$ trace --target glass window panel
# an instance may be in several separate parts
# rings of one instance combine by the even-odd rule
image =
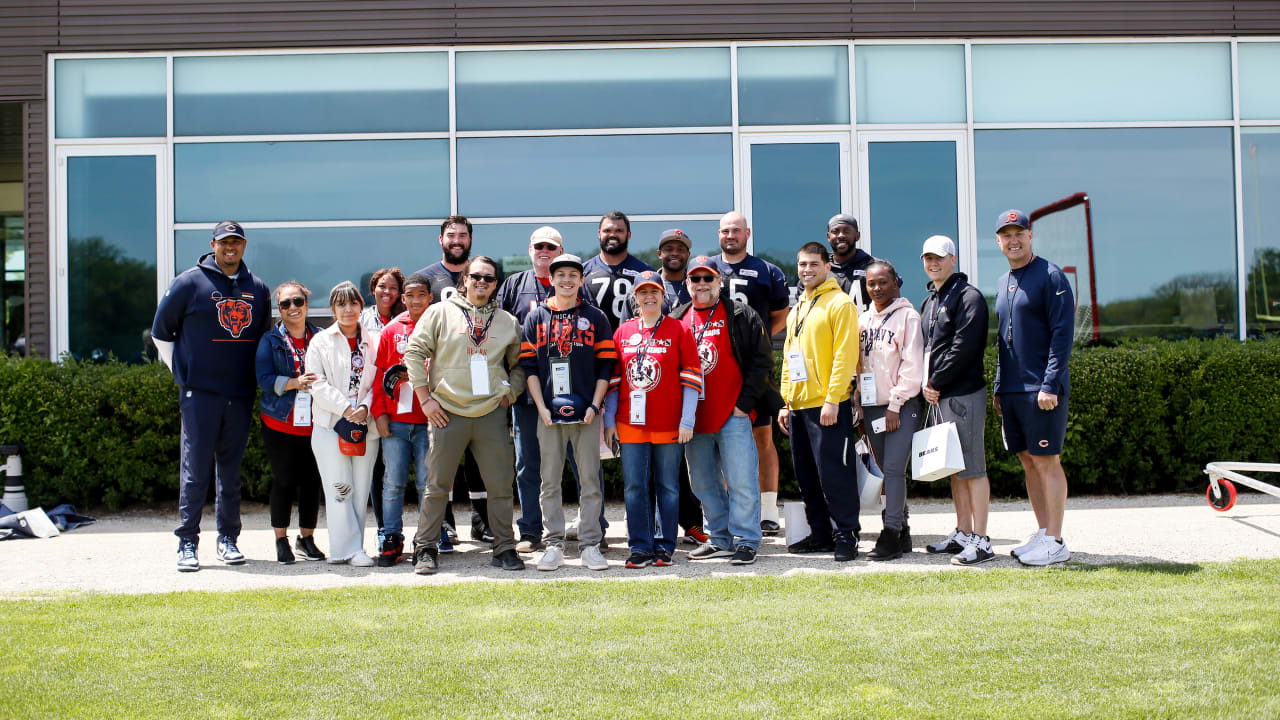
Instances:
[[[746,47],[738,49],[739,121],[743,125],[844,124],[849,123],[849,84],[847,46],[805,46],[801,47]]]
[[[1237,48],[1241,119],[1280,119],[1280,74],[1276,72],[1280,65],[1280,43],[1253,43],[1239,42]]]
[[[166,116],[166,62],[164,58],[125,58],[113,59],[56,60],[54,70],[56,111],[55,136],[62,138],[114,137],[162,137],[167,135]]]
[[[457,126],[459,130],[485,130],[723,126],[731,124],[730,56],[728,48],[667,48],[657,49],[544,50],[456,53]]]
[[[1145,43],[1133,44],[974,45],[972,49],[974,118],[977,122],[1223,120],[1232,119],[1230,48],[1228,43],[1194,43],[1172,44]]]
[[[900,292],[918,307],[925,298],[928,279],[923,270],[920,253],[924,239],[937,233],[958,240],[958,223],[956,145],[954,141],[913,141],[909,142],[869,142],[870,243],[872,255],[890,261],[904,281]],[[962,255],[963,249],[958,246],[956,251]]]
[[[177,222],[215,222],[227,219],[245,221],[400,219],[443,217],[449,215],[449,159],[448,140],[415,140],[217,143],[185,143],[175,145],[175,213]]]
[[[860,45],[855,50],[857,101],[857,118],[859,123],[901,123],[966,122],[964,50],[961,45],[916,45],[898,46]]]
[[[157,208],[156,197],[156,158],[152,155],[113,157],[72,157],[67,160],[67,288],[70,352],[83,359],[96,352],[111,353],[121,360],[132,359],[143,351],[143,333],[150,330],[156,307]]]
[[[599,222],[587,222],[557,223],[553,222],[483,224],[475,225],[473,253],[489,255],[501,261],[506,275],[532,267],[528,257],[529,237],[536,228],[549,224],[559,230],[564,241],[565,252],[580,256],[585,261],[600,253],[597,230]],[[718,220],[690,220],[636,221],[631,222],[632,237],[629,242],[628,253],[635,255],[655,268],[659,267],[656,251],[660,234],[669,228],[681,228],[693,243],[692,256],[718,254]]]
[[[1273,200],[1280,196],[1280,128],[1242,128],[1241,147],[1246,278],[1246,314],[1250,335],[1280,330],[1280,205]]]
[[[510,138],[464,138],[457,141],[459,209],[464,214],[478,217],[595,215],[616,207],[630,214],[691,214],[723,211],[733,205],[733,177],[731,135],[725,134],[699,134],[695,135],[664,135]]]
[[[996,280],[1009,268],[997,245],[993,225],[999,212],[1012,207],[1029,212],[1082,191],[1091,199],[1095,268],[1094,287],[1099,305],[1096,310],[1104,337],[1128,335],[1186,336],[1234,330],[1237,322],[1236,258],[1232,132],[1231,128],[1165,128],[1157,129],[993,130],[975,132],[979,279],[982,291],[994,298]],[[1087,248],[1075,242],[1033,246],[1047,259],[1061,265],[1087,263]],[[1090,297],[1090,287],[1076,287],[1078,300]]]
[[[446,53],[422,53],[182,57],[174,59],[174,119],[176,135],[213,135],[448,131],[448,62]]]
[[[789,283],[795,283],[796,251],[802,243],[796,236],[798,228],[825,228],[828,218],[841,211],[840,147],[837,142],[824,143],[757,143],[751,145],[751,236],[753,252],[783,269]],[[817,239],[825,243],[825,236]]]
[[[330,290],[342,281],[351,281],[367,295],[370,276],[380,268],[397,266],[407,275],[440,259],[439,228],[439,224],[386,227],[302,228],[250,228],[246,230],[247,240],[244,263],[272,289],[285,279],[302,281],[312,291],[312,313],[328,314],[327,300]],[[200,256],[210,251],[211,229],[175,231],[175,270],[180,272],[196,264]]]

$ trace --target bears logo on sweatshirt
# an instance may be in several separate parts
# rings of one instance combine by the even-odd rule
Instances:
[[[242,332],[253,323],[253,305],[243,298],[252,299],[252,295],[243,294],[239,297],[225,297],[214,291],[211,297],[217,308],[218,319],[221,326],[230,333],[233,338],[239,338]]]

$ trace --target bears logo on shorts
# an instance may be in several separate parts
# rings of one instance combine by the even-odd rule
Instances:
[[[649,391],[658,385],[661,378],[662,370],[658,360],[649,354],[632,358],[627,364],[627,377],[632,389],[639,391]]]
[[[253,309],[251,304],[238,297],[224,297],[215,292],[211,297],[215,302],[219,322],[222,327],[230,333],[233,338],[239,338],[244,329],[252,324]]]

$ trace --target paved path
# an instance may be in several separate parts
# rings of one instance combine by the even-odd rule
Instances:
[[[97,523],[53,538],[0,541],[0,598],[59,596],[69,592],[146,593],[197,590],[221,591],[280,587],[309,589],[361,585],[421,585],[492,579],[528,581],[630,579],[677,577],[761,576],[823,571],[849,573],[943,570],[973,572],[996,567],[1021,567],[1006,553],[1036,527],[1027,502],[993,503],[990,531],[998,558],[977,568],[951,567],[947,557],[927,555],[922,547],[950,532],[955,520],[949,503],[912,502],[911,523],[917,551],[897,561],[878,563],[864,560],[881,526],[878,514],[865,514],[861,559],[837,565],[829,555],[799,556],[786,554],[784,537],[766,538],[756,565],[736,567],[723,560],[688,562],[685,552],[678,552],[674,568],[625,570],[624,526],[620,504],[608,507],[609,571],[593,572],[583,568],[571,543],[566,566],[552,573],[537,572],[532,564],[520,574],[491,568],[488,548],[463,542],[455,553],[441,556],[441,573],[426,578],[414,575],[408,562],[386,570],[301,561],[288,567],[275,564],[273,539],[265,506],[246,505],[240,547],[250,559],[244,567],[225,567],[215,560],[211,512],[206,514],[201,557],[204,567],[198,574],[175,571],[175,511],[133,511],[101,515]],[[1195,563],[1239,558],[1280,558],[1280,499],[1248,493],[1229,513],[1211,511],[1202,495],[1071,499],[1068,506],[1066,536],[1075,563],[1090,565],[1157,562]],[[322,550],[328,547],[323,518],[317,536]],[[373,530],[367,531],[367,548],[373,550]],[[406,509],[406,521],[416,518],[411,506]]]

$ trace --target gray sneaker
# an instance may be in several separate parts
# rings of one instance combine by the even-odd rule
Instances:
[[[584,566],[593,571],[600,571],[607,570],[609,566],[598,545],[589,545],[581,548],[581,559]]]
[[[689,552],[689,560],[700,560],[734,556],[734,551],[718,547],[708,541]]]
[[[234,539],[227,536],[219,536],[217,540],[217,546],[216,550],[218,559],[227,565],[243,565],[246,561],[245,556],[239,551]]]
[[[538,561],[536,566],[539,571],[555,571],[563,565],[564,551],[562,546],[553,544],[548,545]]]
[[[433,547],[424,547],[417,548],[414,554],[414,573],[421,575],[426,575],[433,574],[437,571],[438,565],[438,550]]]
[[[189,539],[184,539],[180,541],[177,553],[177,569],[181,572],[191,572],[198,571],[200,568],[197,552],[197,546],[195,542]]]

